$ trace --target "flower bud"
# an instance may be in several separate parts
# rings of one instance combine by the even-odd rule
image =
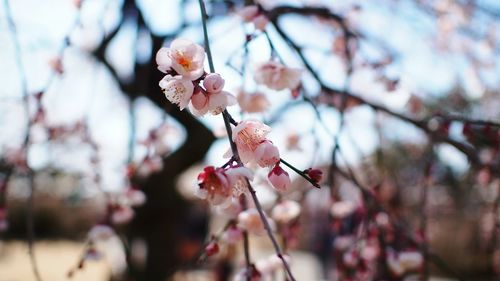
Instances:
[[[268,173],[268,178],[270,182],[273,186],[276,189],[281,192],[287,191],[291,183],[291,181],[288,173],[284,170],[278,165],[277,165]]]
[[[307,174],[310,179],[317,183],[318,183],[321,181],[323,173],[321,170],[317,169],[314,169],[311,168],[304,170],[304,173]]]
[[[204,87],[208,93],[217,93],[221,91],[223,89],[225,82],[219,74],[215,73],[210,73],[204,78],[203,85]]]

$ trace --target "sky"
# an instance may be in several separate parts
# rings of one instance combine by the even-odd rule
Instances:
[[[266,1],[266,3],[285,2],[297,5],[306,2],[327,4],[333,11],[341,12],[352,3],[361,3],[362,11],[351,18],[353,24],[370,37],[383,42],[397,54],[397,60],[387,71],[399,78],[401,82],[396,92],[388,93],[375,80],[373,72],[368,68],[355,71],[349,85],[351,91],[398,111],[403,111],[411,93],[425,98],[437,98],[459,84],[465,88],[471,99],[479,99],[484,94],[485,85],[497,89],[500,85],[500,56],[480,44],[474,49],[480,59],[494,63],[493,70],[478,77],[471,73],[469,62],[456,53],[436,52],[430,39],[436,35],[436,23],[427,15],[416,10],[413,1],[407,0],[389,6],[387,0],[363,1]],[[65,71],[63,77],[54,79],[43,100],[50,124],[70,124],[83,118],[88,121],[94,139],[102,146],[101,153],[104,189],[115,190],[123,188],[123,171],[126,160],[129,131],[128,120],[128,103],[105,69],[85,52],[99,44],[101,30],[110,30],[119,20],[120,0],[86,0],[81,13],[82,27],[73,32],[71,38],[72,46],[65,51],[63,63]],[[10,2],[20,41],[23,66],[27,76],[29,92],[34,94],[46,85],[50,70],[49,62],[57,53],[77,14],[70,0],[18,0]],[[286,112],[273,127],[270,137],[279,147],[284,147],[287,132],[294,131],[305,136],[301,141],[303,152],[281,152],[284,157],[301,168],[328,162],[333,141],[331,135],[338,130],[338,113],[331,109],[320,107],[327,128],[317,122],[314,111],[307,105],[299,105]],[[24,134],[25,116],[21,101],[20,73],[15,61],[15,46],[7,23],[4,2],[0,6],[0,121],[0,151],[18,146]],[[328,85],[340,88],[345,86],[345,68],[339,58],[325,55],[335,34],[312,20],[291,16],[281,22],[296,42],[309,46],[305,54],[317,68]],[[252,29],[235,15],[210,22],[209,28],[216,69],[226,79],[226,88],[235,94],[243,81],[239,75],[225,64],[230,55],[241,52],[245,30]],[[34,142],[29,152],[30,165],[35,168],[52,166],[89,174],[88,158],[91,151],[85,148],[75,139],[62,144],[46,143],[44,133],[35,127],[33,133]],[[191,1],[182,12],[177,1],[143,0],[138,2],[143,9],[148,24],[155,33],[167,33],[179,27],[181,12],[194,25],[186,29],[181,36],[201,43],[202,37],[197,1]],[[348,113],[345,133],[339,138],[350,163],[357,163],[360,159],[359,150],[352,145],[353,139],[364,155],[370,154],[379,144],[374,124],[378,117],[367,107],[359,107]],[[106,54],[122,78],[130,75],[135,55],[146,60],[151,54],[147,51],[150,41],[139,40],[139,51],[136,55],[132,49],[135,36],[134,26],[126,23]],[[137,114],[137,140],[144,139],[150,129],[161,123],[165,116],[146,99],[140,98],[134,104]],[[389,138],[420,142],[425,138],[415,128],[387,118],[381,118]],[[269,47],[262,35],[250,43],[250,69],[269,58]],[[265,90],[275,109],[291,99],[287,91],[274,92],[255,85],[250,74],[244,77],[246,90]],[[302,67],[297,57],[289,51],[270,26],[268,32],[288,66]],[[440,145],[439,152],[460,171],[467,168],[466,159],[450,147]],[[208,164],[223,165],[222,153],[228,148],[227,140],[223,139],[215,143],[207,156]],[[371,59],[380,58],[380,51],[371,44],[361,43],[359,52]],[[167,140],[174,148],[180,144],[185,134],[170,117],[166,121],[178,128],[178,133]],[[223,126],[220,116],[208,116],[201,120],[215,130]],[[318,90],[310,75],[304,74],[304,86],[312,93]],[[500,11],[499,1],[479,1],[484,5]],[[311,127],[321,141],[321,147],[316,152]],[[474,23],[478,29],[490,27],[490,23],[479,20]],[[137,161],[146,152],[139,147],[134,155]],[[239,117],[238,108],[229,108],[230,112]],[[248,116],[268,119],[271,114]],[[449,46],[457,46],[455,41],[451,41]],[[304,161],[304,155],[312,156]]]

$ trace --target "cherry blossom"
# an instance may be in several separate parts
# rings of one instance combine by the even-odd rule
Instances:
[[[277,190],[281,192],[287,191],[290,185],[291,185],[291,181],[288,173],[284,170],[278,165],[276,165],[268,174],[268,178],[273,187]]]
[[[172,103],[178,105],[181,110],[182,110],[188,105],[191,98],[194,90],[194,86],[191,80],[179,75],[174,76],[170,75],[166,75],[159,83],[159,86],[162,88],[166,98]]]
[[[262,84],[273,90],[281,90],[288,89],[292,90],[297,88],[300,84],[301,75],[302,71],[300,69],[292,68],[286,66],[276,61],[270,61],[265,63],[259,64],[256,68],[254,74],[254,79],[258,84]]]
[[[205,57],[205,52],[202,46],[185,39],[175,39],[171,44],[170,48],[161,48],[156,55],[156,60],[159,70],[165,73],[172,69],[178,74],[187,79],[191,80],[195,80],[201,77],[204,73],[203,65]]]
[[[233,225],[229,227],[228,227],[226,231],[224,233],[222,237],[222,240],[227,243],[231,244],[235,244],[242,240],[243,236],[243,234],[242,232],[237,226]]]
[[[245,164],[252,162],[264,167],[267,161],[264,159],[266,156],[262,154],[262,149],[270,149],[267,145],[257,152],[257,148],[264,142],[267,140],[266,135],[271,131],[270,127],[256,120],[247,120],[239,123],[236,127],[232,129],[232,138],[235,143],[236,144],[241,161]],[[227,153],[226,156],[230,156]]]
[[[253,178],[252,173],[246,168],[242,167],[230,168],[226,170],[222,168],[216,168],[212,166],[207,166],[198,176],[198,181],[199,189],[197,194],[200,198],[208,200],[213,205],[230,205],[233,197],[237,197],[241,193],[243,188],[239,185],[245,184],[246,180],[245,178]]]

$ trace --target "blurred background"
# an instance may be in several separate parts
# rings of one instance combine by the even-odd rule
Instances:
[[[278,229],[288,240],[292,266],[298,280],[500,280],[500,265],[500,95],[500,2],[493,0],[282,0],[207,1],[209,37],[216,70],[226,81],[225,89],[238,97],[238,105],[227,108],[237,120],[256,118],[273,127],[269,137],[280,149],[281,156],[301,170],[313,167],[323,170],[322,190],[315,188],[288,169],[294,184],[285,194],[277,194],[266,181],[267,171],[256,170],[254,185],[266,211],[285,198],[301,203],[301,217]],[[197,187],[196,176],[207,165],[221,166],[228,160],[221,157],[229,147],[221,116],[196,117],[167,102],[158,85],[163,75],[156,67],[155,53],[179,36],[204,45],[199,4],[197,0],[1,0],[0,11],[0,281],[54,280],[231,280],[243,263],[241,247],[221,244],[221,252],[212,258],[197,260],[207,238],[223,231],[227,217],[194,196]],[[296,91],[274,91],[256,83],[252,76],[257,64],[275,59],[288,66],[303,69],[302,84]],[[390,251],[420,253],[424,263],[416,267],[393,267]],[[266,236],[250,236],[252,258],[257,261],[273,253]],[[264,30],[243,19],[240,12],[247,5],[257,5],[266,22]],[[367,258],[362,251],[376,244],[374,258]],[[355,262],[348,263],[345,253],[355,253]]]

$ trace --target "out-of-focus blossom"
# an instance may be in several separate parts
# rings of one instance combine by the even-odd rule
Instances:
[[[286,192],[291,184],[291,180],[288,173],[278,165],[276,165],[268,174],[268,179],[269,181],[275,189],[281,192]]]
[[[398,276],[400,276],[409,271],[415,271],[420,269],[423,263],[423,257],[421,253],[416,251],[408,251],[396,252],[390,249],[387,252],[387,264],[392,273]]]
[[[111,215],[111,219],[112,223],[116,225],[120,225],[125,224],[131,221],[135,215],[133,209],[128,206],[119,206],[113,210]]]
[[[185,39],[175,39],[171,44],[170,48],[161,48],[156,55],[156,60],[159,70],[166,73],[171,69],[175,70],[176,73],[189,80],[195,80],[201,77],[204,73],[204,67],[205,52],[202,46]]]
[[[254,74],[254,79],[258,84],[262,84],[273,90],[280,90],[289,89],[291,90],[297,88],[300,84],[301,75],[302,71],[300,69],[292,68],[286,66],[276,61],[270,61],[265,63],[259,64],[256,68]]]
[[[279,270],[283,270],[283,263],[281,259],[276,255],[272,255],[264,259],[257,261],[255,265],[257,269],[261,272],[261,274],[265,276],[269,276],[275,272]],[[283,255],[283,257],[287,263],[288,264],[290,264],[291,260],[290,256],[288,255]]]
[[[257,113],[266,111],[269,108],[270,104],[269,100],[267,98],[264,94],[260,93],[254,93],[252,94],[241,91],[237,97],[237,100],[242,112],[253,113]]]
[[[333,202],[330,212],[333,217],[337,219],[342,219],[350,215],[356,210],[357,206],[353,201],[346,200],[344,201]]]
[[[355,241],[355,237],[354,237],[350,235],[346,235],[342,236],[339,236],[335,237],[334,243],[334,248],[340,251],[344,251],[350,247]]]
[[[96,248],[92,247],[90,247],[85,253],[83,259],[87,261],[97,261],[101,260],[103,256]]]
[[[359,259],[359,255],[357,251],[351,250],[350,251],[346,251],[342,256],[342,260],[345,266],[346,265],[347,267],[354,268],[358,263]]]
[[[137,207],[143,205],[146,201],[146,195],[140,190],[133,188],[131,188],[126,191],[125,192],[125,201],[124,203],[133,207]]]
[[[242,269],[234,276],[233,281],[261,281],[263,280],[262,275],[253,264],[248,268],[246,267]],[[248,276],[250,276],[250,279],[248,279]]]
[[[236,226],[232,225],[226,229],[222,236],[222,240],[227,243],[231,244],[235,244],[239,242],[243,237],[242,231]]]
[[[286,224],[294,220],[300,215],[301,209],[300,204],[294,201],[290,200],[286,200],[279,203],[273,208],[272,213],[272,218],[278,223]]]
[[[191,80],[179,75],[174,76],[170,75],[166,75],[159,83],[159,86],[162,88],[166,98],[172,103],[178,105],[181,110],[185,108],[189,103],[194,91],[194,86]]]
[[[99,224],[92,227],[88,234],[89,239],[93,241],[104,240],[106,240],[116,235],[114,231],[110,226],[102,224]]]
[[[238,215],[238,227],[249,232],[257,235],[261,235],[265,234],[264,224],[261,219],[260,215],[257,209],[253,208],[249,208]],[[274,222],[270,219],[266,218],[271,227],[274,227]]]
[[[244,22],[253,23],[256,29],[263,31],[270,20],[263,14],[259,10],[258,6],[254,5],[248,5],[250,6],[246,6],[239,11],[238,14],[243,20]]]

